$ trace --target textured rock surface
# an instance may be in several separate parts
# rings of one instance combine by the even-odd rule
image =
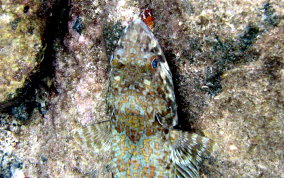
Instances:
[[[261,55],[258,60],[245,65],[238,65],[235,69],[227,71],[222,77],[222,81],[223,91],[211,101],[208,107],[203,114],[201,123],[203,131],[216,141],[219,145],[219,152],[216,160],[211,160],[211,168],[214,167],[215,171],[209,171],[212,177],[230,175],[238,175],[242,177],[247,177],[251,176],[256,177],[283,177],[283,154],[284,136],[283,131],[284,119],[284,94],[283,90],[284,84],[284,67],[283,50],[278,49],[283,45],[283,25],[271,31],[261,39],[257,41],[252,50],[258,51]],[[281,34],[282,38],[277,40],[275,34]]]
[[[16,97],[16,90],[23,87],[25,81],[30,74],[34,71],[36,66],[42,61],[44,48],[42,39],[45,28],[46,19],[45,17],[49,6],[48,1],[44,2],[35,0],[21,1],[16,1],[2,0],[0,3],[0,35],[1,33],[0,42],[0,102]]]
[[[29,99],[25,98],[24,103],[19,102],[12,112],[1,113],[1,154],[5,155],[6,163],[18,163],[13,169],[18,173],[30,177],[83,177],[110,177],[110,171],[107,162],[109,158],[107,153],[92,155],[84,151],[73,139],[73,133],[76,128],[107,119],[105,112],[105,96],[108,73],[108,58],[116,43],[122,29],[146,7],[153,8],[156,19],[155,36],[159,39],[173,74],[179,110],[180,127],[186,130],[193,130],[205,135],[217,142],[219,146],[212,159],[205,162],[202,172],[211,177],[235,175],[254,177],[260,176],[271,177],[283,177],[283,129],[283,89],[283,31],[283,4],[280,0],[264,1],[183,1],[179,0],[151,1],[98,1],[78,0],[70,2],[56,1],[57,6],[53,12],[55,23],[50,22],[50,46],[47,46],[42,71],[52,71],[52,79],[44,78],[40,81],[50,87],[50,82],[55,81],[54,87],[47,91],[44,87],[34,88],[34,98],[39,108],[46,105],[46,100],[49,99],[49,105],[44,112],[39,109],[32,110],[27,114],[26,110],[30,108]],[[26,123],[18,122],[19,118],[29,119]],[[9,172],[5,165],[1,165],[1,170]]]

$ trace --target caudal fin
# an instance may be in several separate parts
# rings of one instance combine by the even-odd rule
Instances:
[[[175,173],[176,177],[188,177],[195,178],[199,177],[199,172],[200,164],[204,158],[210,157],[209,156],[211,151],[212,151],[214,144],[214,142],[208,138],[200,136],[196,134],[182,131],[178,131],[174,130],[170,137],[173,137],[174,144],[173,149],[171,153],[171,158],[172,160],[175,165]]]

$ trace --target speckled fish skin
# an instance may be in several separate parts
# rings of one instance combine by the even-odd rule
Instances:
[[[209,139],[195,135],[191,135],[173,130],[173,126],[177,123],[177,108],[175,98],[171,72],[161,48],[157,40],[151,31],[143,21],[136,19],[125,30],[113,54],[111,61],[110,81],[107,99],[108,109],[111,116],[113,163],[114,177],[198,177],[198,166],[195,162],[201,162],[197,159],[207,150]],[[189,138],[178,139],[182,135]],[[192,148],[199,150],[193,153]],[[153,61],[157,62],[152,65]],[[186,142],[191,140],[191,143]],[[195,154],[196,156],[190,154]]]
[[[108,101],[112,115],[115,139],[113,147],[114,151],[115,174],[117,177],[134,176],[145,176],[150,177],[162,175],[167,177],[171,175],[172,165],[169,157],[171,150],[168,135],[168,129],[174,125],[177,119],[175,98],[171,74],[168,65],[158,42],[148,27],[138,18],[128,26],[120,40],[111,61],[110,87]],[[152,68],[152,60],[157,59],[157,68]]]

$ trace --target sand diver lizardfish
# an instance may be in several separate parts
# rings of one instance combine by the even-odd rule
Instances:
[[[121,37],[110,61],[111,68],[109,78],[109,85],[107,99],[108,111],[110,115],[110,120],[94,126],[90,126],[79,131],[76,136],[82,144],[87,143],[97,145],[104,149],[110,149],[112,154],[112,160],[110,164],[113,172],[113,177],[199,177],[199,165],[204,157],[209,156],[209,150],[213,147],[213,142],[209,139],[196,134],[174,129],[178,119],[172,75],[167,62],[160,45],[152,32],[146,24],[140,19],[136,19],[128,25]]]

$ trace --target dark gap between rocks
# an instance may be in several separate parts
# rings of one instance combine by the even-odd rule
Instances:
[[[0,104],[0,112],[9,114],[13,116],[24,124],[27,124],[30,120],[32,113],[37,109],[42,116],[47,112],[48,108],[50,93],[56,93],[53,80],[55,72],[55,68],[53,64],[56,56],[56,46],[63,45],[63,38],[68,31],[69,9],[70,11],[69,0],[57,0],[53,5],[52,9],[48,8],[47,4],[43,3],[42,6],[37,14],[41,18],[46,18],[46,28],[44,32],[43,39],[43,46],[45,46],[45,51],[43,48],[42,54],[38,55],[39,60],[43,58],[42,62],[36,67],[34,71],[25,82],[24,87],[17,90],[16,93],[16,97],[10,100],[8,100]],[[28,11],[28,8],[23,9]]]

